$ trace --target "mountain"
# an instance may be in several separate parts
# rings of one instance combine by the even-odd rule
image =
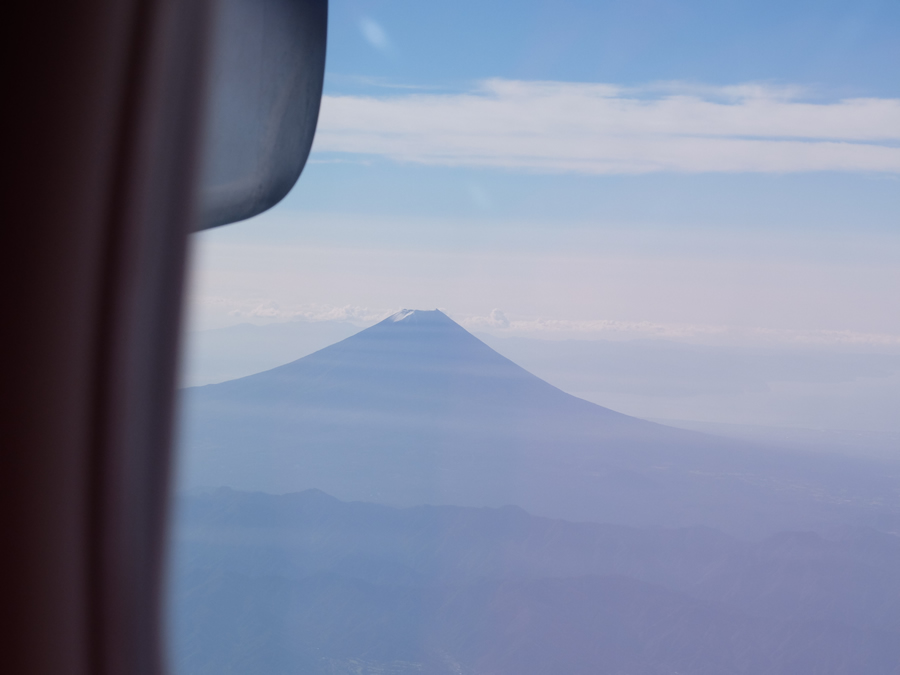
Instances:
[[[646,526],[714,526],[736,534],[755,535],[834,522],[877,523],[890,528],[898,525],[898,465],[804,453],[772,452],[749,444],[673,428],[626,416],[570,395],[537,378],[485,345],[439,311],[404,310],[368,329],[292,363],[236,380],[183,391],[183,486],[222,486],[279,493],[318,488],[342,498],[405,505],[430,503],[475,506],[518,505],[540,515]]]
[[[806,532],[784,532],[750,544],[706,528],[646,529],[539,518],[513,506],[500,509],[422,506],[401,509],[359,502],[345,503],[316,490],[278,496],[220,489],[180,500],[172,592],[173,666],[182,675],[222,672],[467,675],[571,673],[653,675],[684,673],[694,675],[815,673],[819,675],[894,674],[900,666],[900,541],[897,536],[864,529],[843,529],[824,536]]]

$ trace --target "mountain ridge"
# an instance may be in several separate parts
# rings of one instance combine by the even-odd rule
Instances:
[[[339,500],[317,490],[276,496],[223,489],[178,501],[174,592],[170,606],[177,627],[174,657],[186,674],[225,669],[236,655],[255,663],[277,656],[312,673],[414,673],[547,673],[559,668],[578,673],[760,673],[893,673],[900,658],[900,574],[900,539],[870,530],[853,530],[826,537],[810,532],[784,532],[758,542],[743,542],[711,529],[639,529],[607,524],[569,522],[538,517],[519,509],[424,506],[401,508]],[[453,668],[432,660],[441,654],[451,657]],[[283,671],[261,666],[251,670]]]

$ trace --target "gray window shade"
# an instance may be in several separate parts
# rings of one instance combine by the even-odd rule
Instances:
[[[296,182],[306,162],[314,136],[322,93],[327,27],[327,0],[218,0],[215,4],[215,15],[201,182],[199,230],[247,219],[270,208],[283,198]]]

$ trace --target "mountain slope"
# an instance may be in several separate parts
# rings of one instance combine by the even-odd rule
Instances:
[[[623,415],[566,394],[502,357],[440,312],[403,311],[366,330],[298,361],[249,377],[185,391],[184,475],[186,485],[228,486],[279,493],[317,487],[340,497],[401,504],[444,503],[478,506],[519,505],[536,513],[573,519],[670,526],[706,524],[741,533],[761,533],[835,519],[838,512],[858,517],[875,500],[895,499],[896,478],[876,466],[828,458],[762,452],[740,443],[659,425]]]
[[[597,417],[609,425],[623,425],[632,430],[654,430],[657,425],[625,416],[566,394],[498,354],[439,311],[406,311],[336,344],[284,366],[206,389],[211,400],[254,400],[264,406],[307,406],[318,411],[341,411],[379,416],[368,423],[392,424],[397,414],[408,418],[407,423],[430,425],[440,421],[478,425],[481,431],[503,426],[513,419],[523,424],[535,414],[570,418]]]

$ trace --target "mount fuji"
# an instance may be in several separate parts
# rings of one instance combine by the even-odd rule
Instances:
[[[359,500],[404,506],[422,504],[496,507],[513,504],[543,516],[657,527],[711,526],[737,534],[757,535],[839,521],[856,523],[896,517],[896,477],[879,464],[833,456],[781,452],[665,426],[624,415],[567,394],[500,355],[439,311],[404,310],[353,336],[292,363],[240,379],[183,390],[181,484],[187,488],[227,486],[236,489],[284,493],[316,488],[346,500]]]

